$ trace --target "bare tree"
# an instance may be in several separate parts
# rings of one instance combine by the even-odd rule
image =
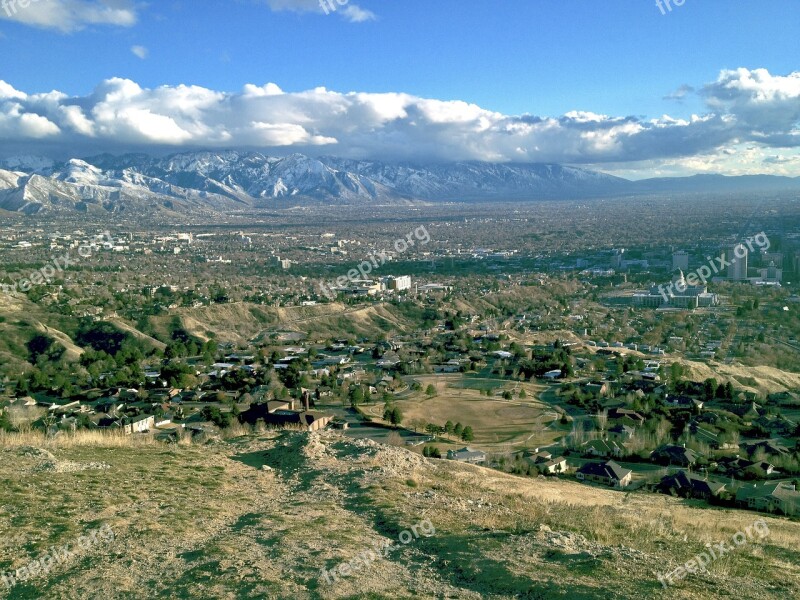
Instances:
[[[595,418],[596,423],[598,428],[601,432],[605,431],[608,421],[608,414],[607,410],[603,410],[596,413]]]

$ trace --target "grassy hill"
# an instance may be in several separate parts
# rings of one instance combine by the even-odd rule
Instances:
[[[350,440],[334,432],[321,434],[267,433],[197,444],[163,446],[157,443],[88,434],[49,442],[30,434],[1,437],[0,477],[4,482],[0,509],[0,572],[22,567],[57,545],[77,546],[78,537],[99,529],[113,530],[113,540],[104,538],[44,574],[17,585],[10,593],[0,581],[0,598],[462,598],[466,599],[559,598],[787,598],[800,596],[800,523],[739,511],[694,508],[690,503],[663,496],[617,492],[569,482],[524,479],[477,467],[427,459],[403,449]],[[692,575],[666,590],[657,577],[688,561],[710,544],[728,540],[763,517],[770,535],[746,543],[710,565],[708,573]],[[386,556],[372,560],[368,551],[392,542]],[[339,566],[359,556],[349,577],[343,577]]]

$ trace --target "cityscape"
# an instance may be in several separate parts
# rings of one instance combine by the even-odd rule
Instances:
[[[553,599],[800,598],[800,173],[796,10],[785,0],[763,7],[735,1],[727,9],[674,0],[632,6],[511,2],[501,7],[450,2],[386,6],[370,0],[279,0],[158,5],[122,0],[7,1],[0,5],[0,42],[7,50],[0,82],[0,445],[0,598]],[[675,50],[653,60],[658,46]]]

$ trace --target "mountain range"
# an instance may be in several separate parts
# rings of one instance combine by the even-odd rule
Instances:
[[[141,154],[107,155],[57,162],[38,157],[17,157],[0,160],[0,209],[31,214],[47,211],[136,211],[157,209],[220,212],[248,208],[293,206],[300,203],[355,204],[406,202],[479,201],[573,199],[652,193],[695,193],[800,190],[800,178],[765,176],[730,177],[715,175],[631,181],[587,169],[551,164],[501,164],[481,162],[438,164],[393,163],[325,157],[315,158],[297,154],[277,158],[255,152],[187,152],[159,158]]]

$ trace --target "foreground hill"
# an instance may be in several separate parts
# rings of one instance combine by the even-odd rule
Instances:
[[[0,571],[22,567],[54,545],[70,544],[91,530],[113,531],[113,541],[106,536],[42,576],[17,584],[11,595],[0,585],[0,597],[27,598],[462,598],[466,599],[559,598],[788,598],[800,595],[800,523],[764,517],[769,535],[748,542],[709,566],[709,573],[693,575],[666,590],[657,577],[691,559],[708,544],[729,540],[761,517],[750,512],[696,508],[670,497],[616,492],[570,482],[524,479],[477,467],[427,459],[403,449],[347,439],[338,434],[268,433],[199,445],[164,446],[128,439],[67,439],[46,444],[34,437],[4,438],[0,474],[5,482],[0,525],[8,533],[0,541]],[[392,543],[384,557],[372,559],[368,551]],[[339,565],[355,560],[352,572],[345,578]]]

